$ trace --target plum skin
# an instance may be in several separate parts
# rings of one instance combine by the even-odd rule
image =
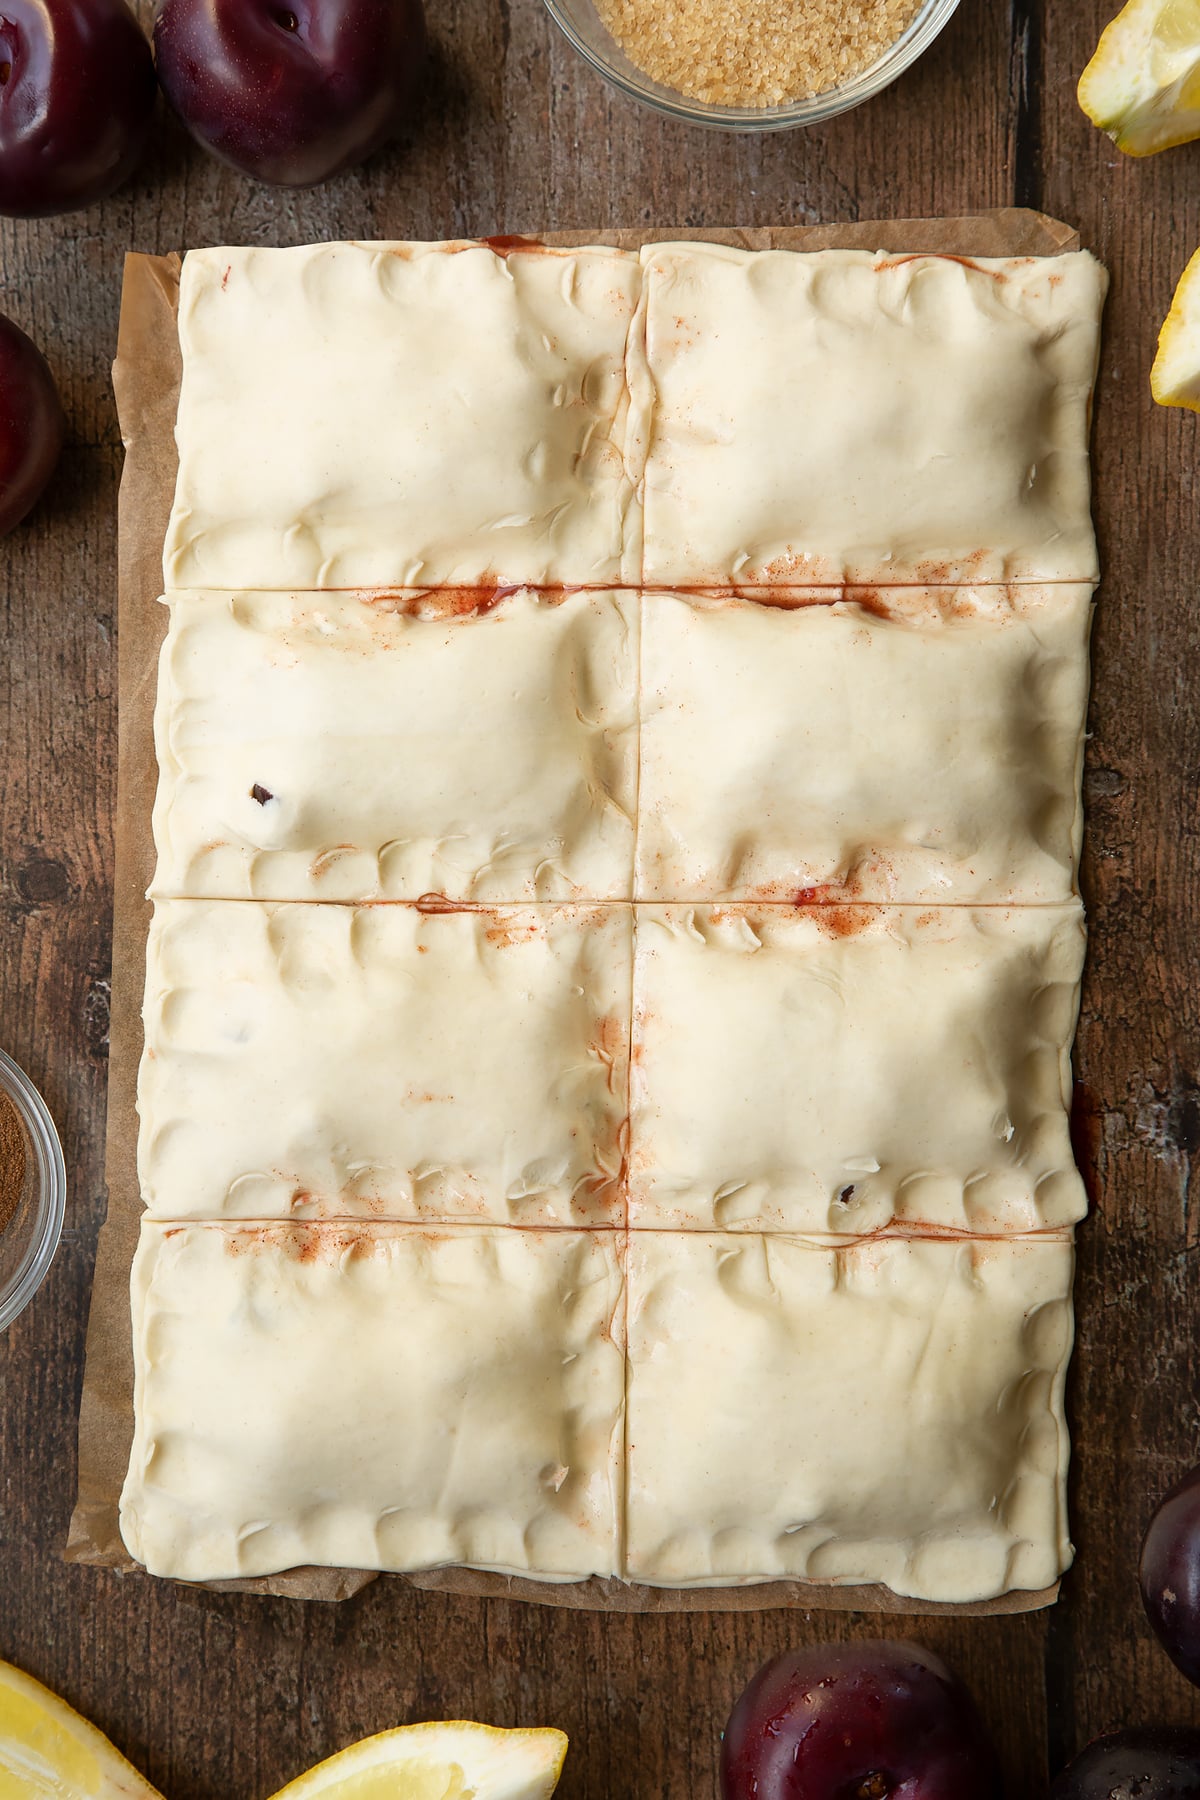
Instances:
[[[43,493],[56,464],[65,435],[65,419],[55,383],[46,360],[32,340],[11,320],[0,314],[0,537],[8,533],[25,517]]]
[[[124,0],[1,0],[0,23],[0,213],[29,219],[82,208],[110,194],[130,176],[144,149],[157,92],[157,81],[149,44]]]
[[[1143,1602],[1150,1623],[1172,1660],[1189,1681],[1200,1686],[1200,1469],[1193,1470],[1173,1487],[1156,1509],[1143,1540],[1138,1573]]]
[[[313,186],[363,161],[396,134],[426,50],[423,0],[164,0],[153,29],[159,78],[170,103],[194,137],[212,153],[252,177],[288,188]]]
[[[722,1800],[897,1800],[1000,1800],[1000,1776],[995,1754],[970,1694],[940,1659],[919,1645],[882,1640],[814,1646],[780,1655],[760,1669],[735,1704],[722,1743],[720,1773]]]
[[[1141,1728],[1118,1731],[1092,1742],[1060,1773],[1051,1788],[1050,1800],[1200,1800],[1200,1732],[1186,1729]]]

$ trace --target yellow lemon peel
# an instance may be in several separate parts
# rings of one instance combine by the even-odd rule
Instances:
[[[51,1690],[8,1663],[0,1662],[0,1795],[18,1800],[161,1800],[157,1790],[150,1786],[104,1735]]]
[[[1121,151],[1138,157],[1200,137],[1200,0],[1130,0],[1106,29],[1078,84],[1078,101],[1089,118],[1110,135]]]
[[[567,1748],[566,1735],[554,1729],[505,1730],[464,1720],[406,1726],[368,1737],[315,1766],[280,1790],[273,1800],[548,1800],[557,1785]]]
[[[1158,347],[1150,378],[1153,396],[1161,405],[1186,407],[1200,412],[1200,254],[1198,250],[1186,267],[1177,286],[1170,310],[1159,335]]]

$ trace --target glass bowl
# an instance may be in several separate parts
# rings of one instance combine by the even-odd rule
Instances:
[[[910,25],[871,67],[840,86],[810,98],[765,107],[738,107],[714,104],[691,98],[661,84],[636,67],[600,20],[593,0],[544,0],[547,12],[584,59],[613,86],[657,112],[687,123],[740,132],[779,130],[820,123],[866,102],[895,81],[932,43],[956,9],[959,0],[926,0]]]
[[[0,1049],[0,1107],[6,1112],[5,1100],[11,1104],[21,1142],[24,1166],[12,1215],[0,1231],[0,1332],[11,1324],[28,1303],[46,1275],[60,1240],[65,1211],[66,1171],[59,1137],[43,1098],[21,1068]],[[3,1202],[4,1188],[0,1180],[0,1206]]]

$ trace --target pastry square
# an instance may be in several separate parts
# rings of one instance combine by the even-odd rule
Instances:
[[[850,590],[834,604],[816,604],[830,589],[789,594],[786,607],[727,597],[645,595],[643,606],[641,771],[637,895],[656,900],[828,897],[907,902],[1045,903],[1072,895],[1082,826],[1079,787],[1087,700],[1090,588],[1086,585],[996,587]]]
[[[639,907],[637,911],[629,1143],[629,1222],[638,1228],[867,1233],[895,1226],[987,1235],[1062,1227],[1084,1216],[1087,1201],[1069,1137],[1070,1050],[1085,937],[1079,906],[1003,909],[824,906]]]
[[[752,253],[715,245],[668,244],[644,247],[643,329],[631,340],[632,443],[644,457],[644,584],[964,583],[1007,579],[1093,581],[1098,570],[1089,509],[1088,430],[1106,274],[1088,253],[997,261],[848,251]]]
[[[170,596],[171,622],[160,661],[156,732],[160,778],[154,820],[158,862],[152,893],[163,896],[327,900],[419,899],[430,894],[485,901],[631,897],[637,774],[637,595],[591,592],[504,595],[481,609],[445,589],[423,594],[182,593]]]
[[[151,1216],[167,1219],[348,1217],[570,1226],[623,1224],[621,1182],[626,1117],[632,926],[628,909],[589,907],[446,910],[183,900],[157,903],[148,943],[144,1051],[139,1080],[139,1167],[143,1197]]]
[[[641,284],[637,256],[606,249],[496,251],[484,244],[332,243],[298,248],[208,249],[188,253],[183,266],[179,316],[183,377],[177,424],[179,475],[164,555],[166,587],[283,588],[514,584],[610,585],[641,569],[636,477],[625,469],[626,342]]]
[[[781,1237],[648,1233],[631,1236],[628,1270],[627,1571],[634,1580],[665,1585],[713,1585],[792,1577],[842,1584],[883,1582],[900,1596],[963,1603],[1052,1584],[1071,1560],[1064,1499],[1068,1446],[1062,1388],[1072,1339],[1070,1242],[1052,1238],[963,1243],[887,1238],[849,1244],[822,1244]]]
[[[133,1268],[136,1431],[121,1505],[121,1529],[130,1552],[153,1573],[192,1581],[258,1575],[307,1564],[401,1571],[464,1563],[560,1580],[614,1572],[618,1565],[623,1443],[623,1286],[619,1235],[457,1228],[449,1233],[394,1225],[144,1225]]]

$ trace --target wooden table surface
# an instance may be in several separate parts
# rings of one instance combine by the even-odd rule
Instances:
[[[966,0],[932,52],[880,100],[818,130],[741,139],[663,123],[608,92],[554,33],[537,0],[432,0],[433,73],[402,142],[367,167],[312,193],[255,187],[207,158],[164,115],[139,175],[115,198],[82,214],[34,224],[0,220],[0,304],[47,349],[70,416],[71,439],[50,497],[0,551],[0,1042],[41,1084],[62,1131],[71,1185],[65,1241],[46,1285],[0,1343],[0,1652],[53,1686],[102,1726],[171,1800],[254,1800],[355,1737],[407,1720],[448,1715],[564,1726],[572,1736],[565,1800],[711,1800],[720,1728],[737,1691],[762,1660],[796,1641],[897,1632],[897,1621],[833,1614],[605,1616],[422,1594],[386,1579],[340,1607],[216,1595],[64,1564],[61,1555],[74,1488],[74,1434],[91,1272],[101,1218],[115,761],[115,518],[121,451],[109,380],[124,250],[161,251],[217,241],[291,243],[336,236],[421,238],[606,226],[772,224],[946,214],[1021,202],[1072,221],[1113,272],[1096,422],[1095,471],[1104,578],[1097,616],[1084,875],[1092,942],[1076,1056],[1078,1145],[1095,1208],[1080,1240],[1077,1351],[1070,1388],[1074,1568],[1053,1611],[1011,1619],[914,1621],[910,1633],[944,1653],[972,1684],[1003,1747],[1014,1797],[1039,1795],[1046,1775],[1091,1735],[1126,1722],[1200,1723],[1200,1699],[1157,1649],[1142,1617],[1134,1578],[1139,1537],[1154,1500],[1200,1453],[1200,1397],[1193,1371],[1200,1217],[1188,1206],[1200,1136],[1200,1045],[1197,1031],[1200,713],[1190,656],[1197,648],[1197,417],[1152,407],[1146,383],[1155,337],[1180,268],[1200,240],[1200,143],[1139,162],[1121,157],[1077,112],[1073,85],[1115,0]]]

